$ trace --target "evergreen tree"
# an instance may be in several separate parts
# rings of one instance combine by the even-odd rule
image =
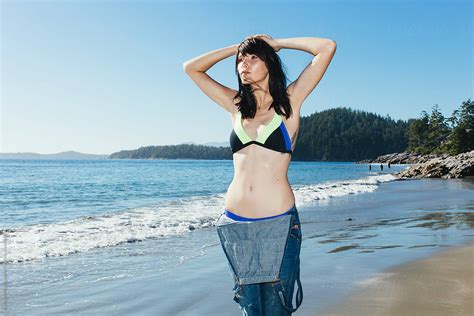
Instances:
[[[452,116],[446,121],[452,126],[452,131],[443,147],[444,152],[454,155],[460,153],[474,150],[474,102],[469,99],[467,101],[463,102],[460,109],[453,111]]]
[[[452,112],[451,118],[445,118],[439,110],[439,106],[435,105],[430,116],[426,111],[422,111],[422,118],[410,121],[408,132],[408,146],[407,151],[425,154],[436,154],[447,153],[453,155],[469,151],[474,149],[474,103],[469,99],[461,104],[461,108]]]
[[[429,121],[429,116],[426,111],[422,111],[421,115],[423,116],[419,119],[416,119],[412,121],[409,127],[408,134],[408,146],[407,151],[419,153],[423,154],[427,154],[429,152],[428,145]]]
[[[428,148],[431,153],[442,153],[442,149],[441,146],[451,132],[451,130],[448,126],[444,116],[439,110],[439,106],[435,105],[432,109],[432,113],[429,120],[428,145],[427,143]]]

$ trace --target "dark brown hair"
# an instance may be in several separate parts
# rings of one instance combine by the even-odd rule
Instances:
[[[269,72],[269,91],[273,99],[270,109],[272,106],[279,115],[284,115],[288,119],[292,114],[292,110],[288,96],[286,87],[287,79],[286,75],[283,69],[283,65],[280,58],[273,48],[264,40],[252,37],[245,40],[238,46],[238,50],[235,61],[235,70],[238,80],[239,90],[234,99],[241,98],[237,104],[243,118],[253,118],[256,113],[256,100],[250,84],[243,84],[240,77],[237,69],[239,57],[251,54],[257,56],[264,61]]]

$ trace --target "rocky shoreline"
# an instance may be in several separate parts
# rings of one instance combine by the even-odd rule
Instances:
[[[414,165],[406,169],[395,174],[399,179],[418,178],[442,178],[446,179],[455,178],[461,178],[474,177],[474,150],[469,152],[463,153],[453,156],[447,154],[437,155],[424,155],[413,153],[394,153],[380,156],[372,160],[365,160],[357,163],[369,163],[412,164]]]
[[[376,164],[380,163],[401,164],[412,164],[423,163],[435,158],[441,157],[446,158],[450,156],[447,154],[438,155],[434,154],[427,155],[423,155],[419,153],[413,153],[404,152],[400,153],[394,153],[383,155],[371,160],[369,159],[363,160],[356,163],[371,163]]]

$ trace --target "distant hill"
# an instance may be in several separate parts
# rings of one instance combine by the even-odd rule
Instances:
[[[190,142],[184,142],[178,145],[186,144],[191,145],[201,145],[215,147],[228,147],[229,145],[229,141],[219,142],[208,142],[200,144],[198,144],[192,141],[188,141]]]
[[[323,161],[355,161],[377,157],[384,154],[404,151],[408,144],[408,137],[407,132],[411,121],[394,120],[389,116],[382,116],[378,114],[343,107],[339,107],[315,113],[301,118],[299,134],[295,151],[292,158],[296,160]]]
[[[114,159],[195,159],[218,160],[232,160],[232,153],[229,147],[220,147],[189,144],[181,144],[179,145],[149,146],[140,148],[135,150],[126,150],[117,152],[110,155],[109,158]]]
[[[0,159],[107,159],[109,155],[86,154],[78,152],[72,151],[63,152],[52,154],[41,154],[29,152],[13,153],[0,153]]]
[[[213,142],[203,143],[202,145],[206,146],[219,147],[229,147],[229,141],[225,141],[227,142]]]

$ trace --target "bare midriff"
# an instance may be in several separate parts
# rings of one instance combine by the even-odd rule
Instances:
[[[233,179],[226,193],[225,208],[235,214],[244,217],[255,218],[272,216],[284,213],[295,205],[295,198],[287,177],[289,165],[291,161],[291,155],[287,153],[282,153],[265,148],[256,144],[252,144],[233,154],[234,174]]]

